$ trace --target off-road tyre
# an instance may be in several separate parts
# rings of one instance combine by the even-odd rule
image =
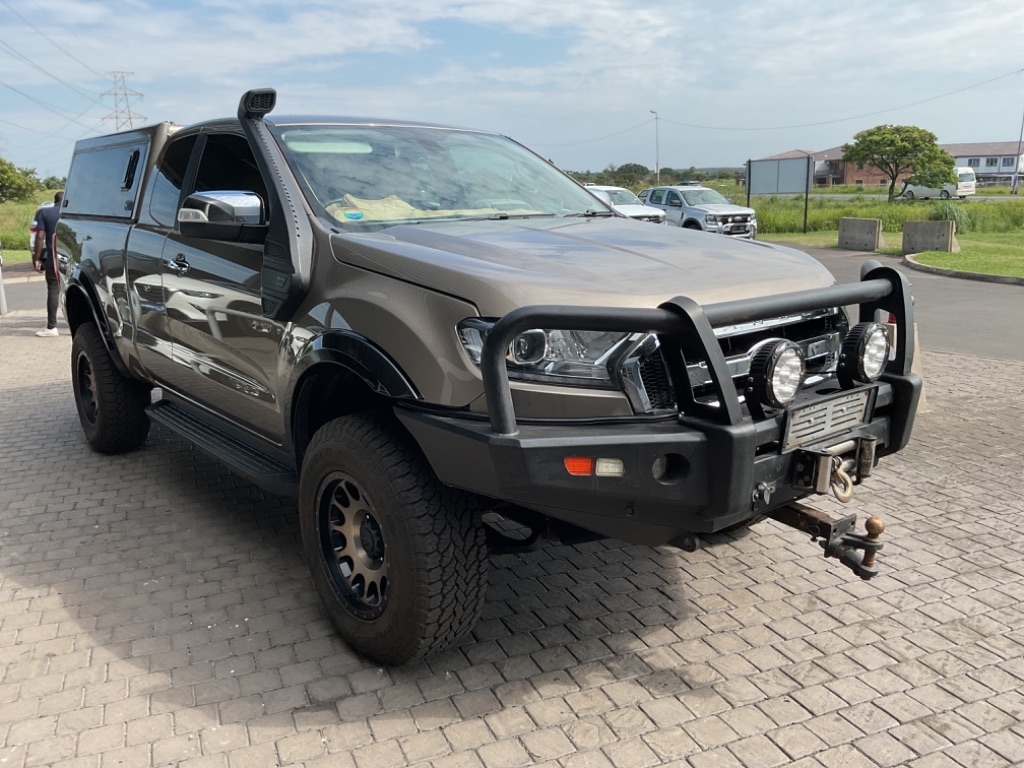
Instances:
[[[97,327],[90,322],[81,326],[75,331],[72,346],[72,382],[77,409],[83,431],[89,443],[96,451],[106,454],[122,454],[136,449],[146,440],[150,427],[150,421],[145,410],[151,402],[151,389],[148,384],[124,377],[116,367]]]
[[[398,425],[371,414],[355,414],[328,422],[313,437],[301,466],[299,511],[301,533],[310,573],[327,614],[343,638],[360,653],[386,665],[399,665],[452,646],[470,631],[482,611],[487,585],[487,546],[479,499],[441,484],[413,441]]]

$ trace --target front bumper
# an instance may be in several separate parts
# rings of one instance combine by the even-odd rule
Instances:
[[[594,308],[526,307],[512,312],[494,325],[483,350],[482,368],[491,421],[403,405],[396,410],[443,482],[532,510],[606,536],[648,545],[679,544],[696,533],[711,533],[776,510],[829,486],[821,474],[833,459],[851,469],[855,483],[870,474],[875,458],[902,449],[909,439],[921,389],[921,379],[909,370],[913,356],[912,309],[908,284],[899,272],[872,262],[862,282],[766,298],[701,307],[682,296],[653,311]],[[668,356],[674,382],[687,381],[685,359],[706,359],[716,402],[698,401],[689,387],[677,387],[679,418],[597,423],[519,423],[514,413],[503,352],[517,332],[537,327],[656,332]],[[787,410],[754,417],[741,402],[712,329],[796,312],[859,303],[862,320],[873,320],[882,311],[896,319],[897,352],[878,382],[843,390],[836,382],[807,389]],[[623,476],[573,476],[566,471],[565,457],[611,458],[622,462]],[[794,439],[789,425],[821,409],[833,427],[812,432],[808,438]],[[833,402],[844,415],[854,401],[861,409],[853,422],[835,418],[827,410]]]

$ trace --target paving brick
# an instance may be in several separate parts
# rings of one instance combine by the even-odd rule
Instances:
[[[60,336],[45,357],[24,323],[36,314],[0,318],[0,459],[10,471],[0,480],[0,756],[5,764],[97,768],[114,765],[256,768],[288,762],[318,768],[427,764],[437,768],[531,765],[600,768],[612,765],[736,766],[965,768],[1024,764],[1024,565],[1024,539],[1014,522],[1024,510],[1024,493],[1004,481],[1019,472],[1016,440],[1024,430],[1024,364],[1008,360],[979,367],[977,359],[925,353],[930,411],[919,415],[913,442],[903,454],[885,459],[848,510],[883,514],[889,524],[880,577],[863,583],[819,557],[817,548],[770,520],[741,536],[707,537],[713,545],[692,554],[605,541],[494,557],[484,620],[463,646],[395,671],[370,665],[346,649],[319,611],[297,544],[294,506],[232,477],[157,427],[143,449],[115,460],[87,450],[72,406],[54,413],[37,392],[45,385],[71,403],[66,369],[69,338]],[[60,481],[44,476],[25,457],[39,444],[51,446]],[[30,372],[35,386],[26,390],[17,372]]]

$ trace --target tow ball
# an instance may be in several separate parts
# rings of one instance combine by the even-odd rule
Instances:
[[[836,520],[825,513],[797,502],[792,502],[767,513],[773,519],[810,535],[813,542],[817,541],[823,549],[825,558],[835,558],[861,578],[867,580],[877,575],[878,571],[875,564],[876,554],[884,546],[879,540],[885,528],[884,520],[876,516],[869,517],[865,522],[866,535],[854,533],[856,525],[856,515],[850,515]]]

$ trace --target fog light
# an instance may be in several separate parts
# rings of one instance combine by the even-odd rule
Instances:
[[[846,336],[843,342],[837,367],[837,377],[842,387],[846,389],[862,384],[873,382],[881,375],[889,358],[890,348],[889,334],[884,324],[873,322],[863,322],[853,327]]]
[[[754,348],[751,363],[748,392],[761,404],[774,408],[781,408],[795,399],[803,383],[805,375],[804,353],[798,345],[785,339],[769,339]]]
[[[597,458],[595,468],[595,475],[599,477],[621,477],[625,475],[624,463],[621,459],[613,458]]]

